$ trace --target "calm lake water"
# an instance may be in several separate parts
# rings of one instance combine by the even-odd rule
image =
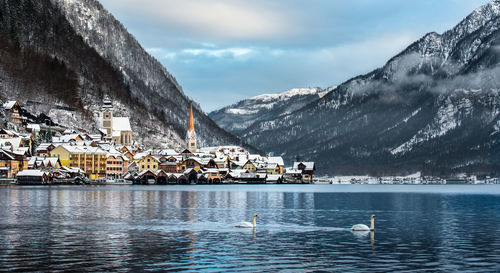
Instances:
[[[33,271],[83,270],[88,271],[232,271],[278,271],[295,272],[323,270],[345,272],[414,271],[439,271],[500,272],[500,185],[427,186],[393,185],[199,185],[195,186],[116,186],[0,187],[0,270]],[[353,233],[348,228],[354,224],[369,224],[371,214],[376,214],[376,231],[372,233]],[[243,220],[250,221],[253,213],[259,214],[256,230],[235,228],[234,224]]]

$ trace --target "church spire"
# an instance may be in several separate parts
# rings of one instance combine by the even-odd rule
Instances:
[[[192,101],[190,101],[190,112],[189,117],[188,128],[186,136],[186,142],[188,146],[187,149],[191,152],[193,153],[197,151],[196,135],[194,126],[194,122],[192,106]]]
[[[192,101],[190,101],[190,113],[189,118],[188,131],[194,131],[194,123],[193,114],[192,105]]]

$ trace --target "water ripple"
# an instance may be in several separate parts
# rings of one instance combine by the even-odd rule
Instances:
[[[241,187],[225,186],[209,188],[187,187],[30,187],[0,187],[0,270],[30,272],[37,271],[141,271],[268,272],[281,271],[286,272],[345,271],[364,272],[383,271],[426,272],[431,271],[498,272],[500,268],[500,239],[494,232],[500,230],[500,198],[495,194],[482,194],[476,190],[472,195],[445,191],[428,193],[433,187],[412,188],[414,192],[402,191],[400,186],[383,193],[378,186],[374,192],[358,186],[350,193],[346,187],[339,188],[315,187]],[[376,232],[351,232],[349,228],[354,224],[363,223],[368,225],[370,214],[377,214]],[[257,229],[242,229],[234,227],[235,223],[249,219],[254,212],[259,214]],[[489,192],[500,192],[497,187]]]

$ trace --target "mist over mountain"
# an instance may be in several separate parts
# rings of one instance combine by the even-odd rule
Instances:
[[[500,1],[495,0],[477,9],[455,27],[443,34],[429,33],[387,62],[384,66],[365,75],[355,77],[338,86],[335,90],[295,111],[261,120],[251,124],[246,128],[234,128],[223,122],[226,118],[212,116],[228,129],[241,135],[243,139],[260,148],[283,155],[288,162],[298,156],[302,159],[315,161],[319,172],[327,174],[370,174],[374,175],[407,174],[418,171],[431,175],[451,175],[462,173],[489,175],[498,175],[500,168],[500,121],[499,117],[500,101]]]
[[[93,129],[97,126],[97,114],[104,96],[108,95],[113,99],[117,115],[130,116],[135,138],[148,145],[157,145],[162,142],[175,147],[183,146],[189,111],[189,99],[175,79],[161,64],[147,53],[136,40],[97,0],[0,0],[0,95],[2,99],[11,99],[20,101],[33,114],[46,113],[56,122],[62,125]],[[222,144],[240,143],[241,141],[218,126],[194,103],[194,113],[199,146]]]

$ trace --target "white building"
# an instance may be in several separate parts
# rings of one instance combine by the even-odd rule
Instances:
[[[133,135],[132,130],[130,125],[130,121],[128,117],[114,117],[112,101],[107,97],[103,100],[102,113],[102,127],[106,133],[107,139],[112,140],[115,144],[122,145],[132,145],[133,141]]]

